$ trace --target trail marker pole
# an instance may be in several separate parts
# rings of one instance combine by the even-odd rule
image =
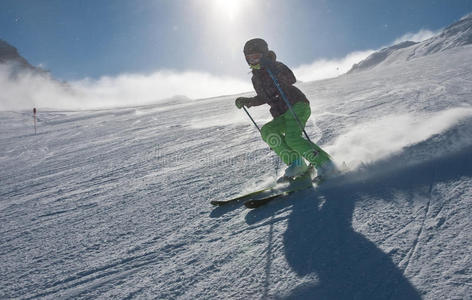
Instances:
[[[37,133],[37,118],[36,114],[37,112],[36,108],[33,108],[33,114],[34,124],[35,136]]]

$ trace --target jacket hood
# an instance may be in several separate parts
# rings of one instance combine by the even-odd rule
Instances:
[[[267,54],[265,53],[269,52],[268,45],[266,41],[260,38],[255,38],[250,40],[245,43],[243,51],[245,55],[257,53]]]

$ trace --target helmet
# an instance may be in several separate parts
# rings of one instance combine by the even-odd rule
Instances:
[[[258,53],[266,54],[269,51],[267,42],[264,40],[260,38],[255,38],[246,42],[245,46],[243,51],[245,55],[251,54]]]

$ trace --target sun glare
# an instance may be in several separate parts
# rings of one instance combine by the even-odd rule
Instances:
[[[213,0],[213,7],[218,15],[232,21],[236,18],[241,11],[245,2],[247,2],[243,0]]]

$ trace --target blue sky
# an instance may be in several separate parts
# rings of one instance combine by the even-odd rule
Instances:
[[[472,10],[472,0],[398,0],[394,1],[374,0],[315,0],[311,1],[297,0],[284,1],[246,0],[139,0],[133,1],[113,0],[52,0],[46,1],[2,0],[0,4],[0,37],[15,46],[34,65],[41,65],[50,70],[55,77],[67,80],[76,80],[87,77],[116,76],[123,73],[148,74],[158,70],[191,71],[207,72],[218,76],[225,75],[246,79],[248,70],[242,55],[242,48],[245,41],[253,37],[264,37],[281,60],[293,68],[322,59],[335,59],[344,57],[352,52],[378,48],[387,45],[407,33],[414,33],[424,29],[436,31],[452,23]]]

